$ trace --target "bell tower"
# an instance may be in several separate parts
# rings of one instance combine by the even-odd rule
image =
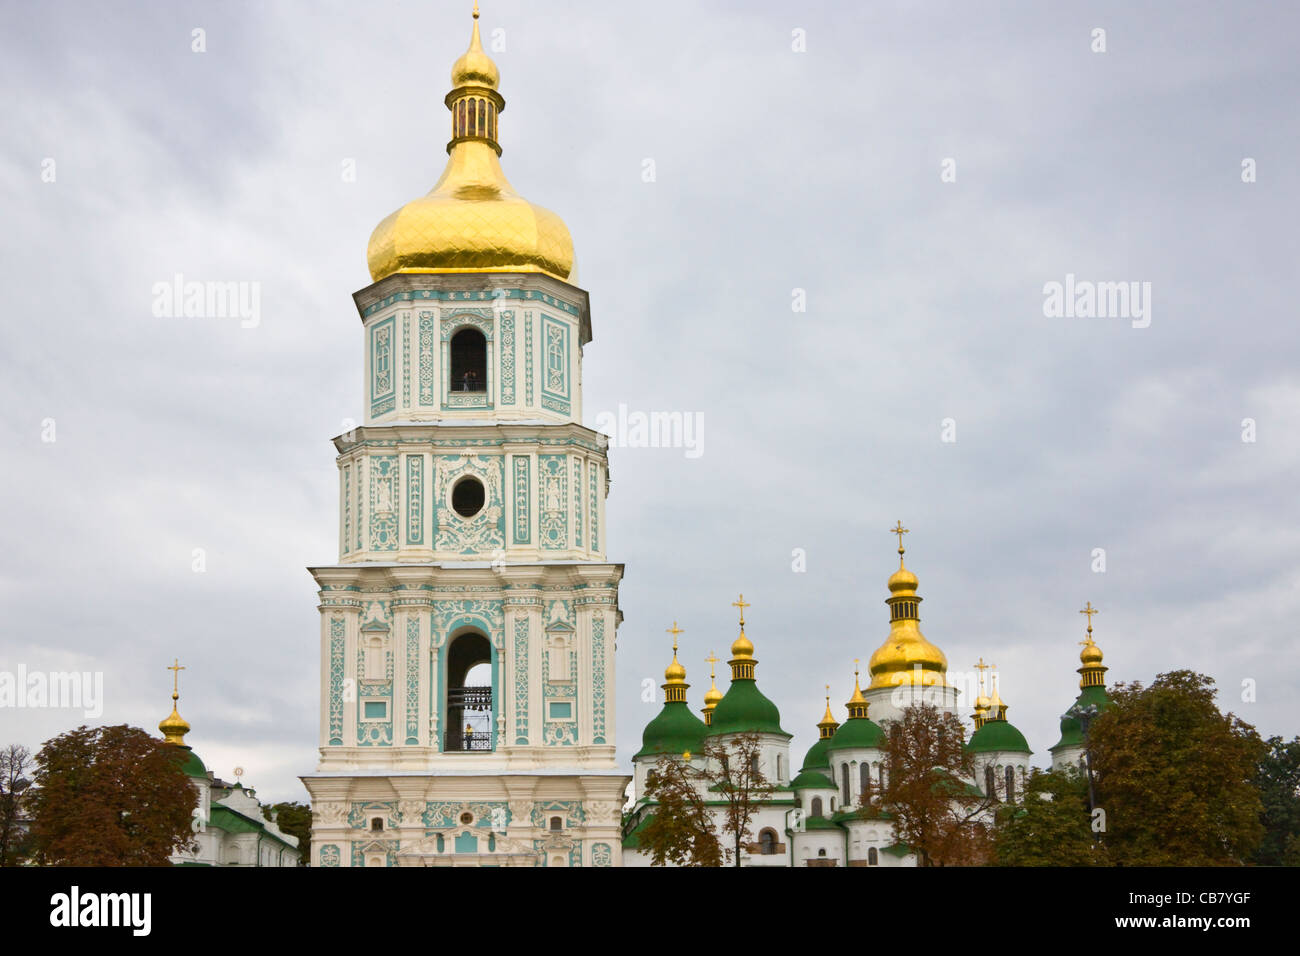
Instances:
[[[453,116],[446,168],[430,193],[399,208],[376,227],[367,248],[372,284],[354,294],[364,341],[365,424],[334,439],[340,479],[338,563],[310,569],[320,589],[320,763],[304,780],[314,805],[312,865],[616,865],[621,809],[628,777],[614,763],[614,657],[621,567],[605,557],[605,500],[609,485],[606,438],[581,425],[581,361],[592,332],[588,294],[574,284],[573,243],[559,216],[520,197],[501,171],[497,126],[504,107],[497,66],[481,45],[476,4],[470,46],[453,67],[446,105]]]

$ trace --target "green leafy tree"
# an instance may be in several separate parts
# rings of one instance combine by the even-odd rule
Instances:
[[[723,864],[722,850],[710,812],[696,784],[698,777],[684,760],[668,755],[659,758],[647,781],[646,796],[657,804],[649,821],[638,837],[641,847],[651,854],[652,865],[704,866],[717,867]]]
[[[1073,768],[1067,771],[1047,772],[1035,769],[1027,780],[1022,802],[1004,805],[998,809],[994,836],[995,860],[1000,866],[1023,866],[1079,867],[1099,865],[1104,861],[1103,850],[1095,842],[1091,831],[1087,781],[1080,772]]]
[[[1264,835],[1253,859],[1256,864],[1271,866],[1300,866],[1300,736],[1286,742],[1281,736],[1273,736],[1266,741],[1267,749],[1259,763],[1256,780],[1263,808],[1262,820]]]
[[[991,852],[988,831],[980,819],[994,804],[967,781],[974,778],[973,758],[964,745],[964,729],[957,717],[925,702],[905,707],[901,716],[884,724],[883,754],[887,780],[879,795],[878,808],[893,820],[894,839],[916,851],[923,866],[976,865],[985,862]]]
[[[192,818],[199,797],[182,769],[186,752],[135,727],[118,725],[98,728],[80,727],[47,741],[37,755],[31,804],[33,845],[37,861],[46,865],[106,866],[163,866],[174,853],[193,849]]]
[[[1260,820],[1263,807],[1254,781],[1265,747],[1254,728],[1230,713],[1221,713],[1215,702],[1214,681],[1209,677],[1183,669],[1158,676],[1148,688],[1137,683],[1117,685],[1110,693],[1112,704],[1091,722],[1088,735],[1099,805],[1105,813],[1107,854],[1114,864],[1129,866],[1187,865],[1192,866],[1240,864],[1250,859],[1265,832]]]
[[[272,811],[276,814],[275,824],[281,831],[298,839],[298,847],[303,861],[310,860],[310,842],[312,822],[312,812],[309,805],[295,802],[280,802],[263,808],[263,816],[268,820],[272,820]]]

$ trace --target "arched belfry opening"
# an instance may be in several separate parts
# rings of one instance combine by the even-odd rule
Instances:
[[[477,631],[468,631],[452,639],[448,653],[445,713],[446,717],[445,750],[449,752],[488,751],[493,749],[492,735],[494,706],[492,688],[492,654],[489,639]]]
[[[450,341],[450,387],[453,392],[485,392],[487,388],[487,343],[484,334],[476,328],[466,327],[455,333]]]

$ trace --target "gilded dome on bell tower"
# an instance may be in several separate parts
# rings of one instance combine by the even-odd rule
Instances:
[[[496,121],[506,102],[497,90],[500,74],[492,58],[482,49],[476,4],[470,45],[451,70],[452,89],[444,99],[453,116],[446,168],[430,193],[403,206],[379,223],[370,238],[367,255],[370,273],[375,282],[395,273],[534,272],[568,281],[574,272],[574,253],[571,235],[559,215],[526,200],[515,192],[502,171]]]

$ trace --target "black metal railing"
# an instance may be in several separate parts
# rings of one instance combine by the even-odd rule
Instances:
[[[462,375],[461,378],[457,379],[453,377],[451,383],[451,390],[455,392],[484,392],[487,390],[486,381],[476,377],[471,378]]]
[[[484,752],[492,750],[491,734],[486,732],[447,731],[445,735],[444,752]]]

